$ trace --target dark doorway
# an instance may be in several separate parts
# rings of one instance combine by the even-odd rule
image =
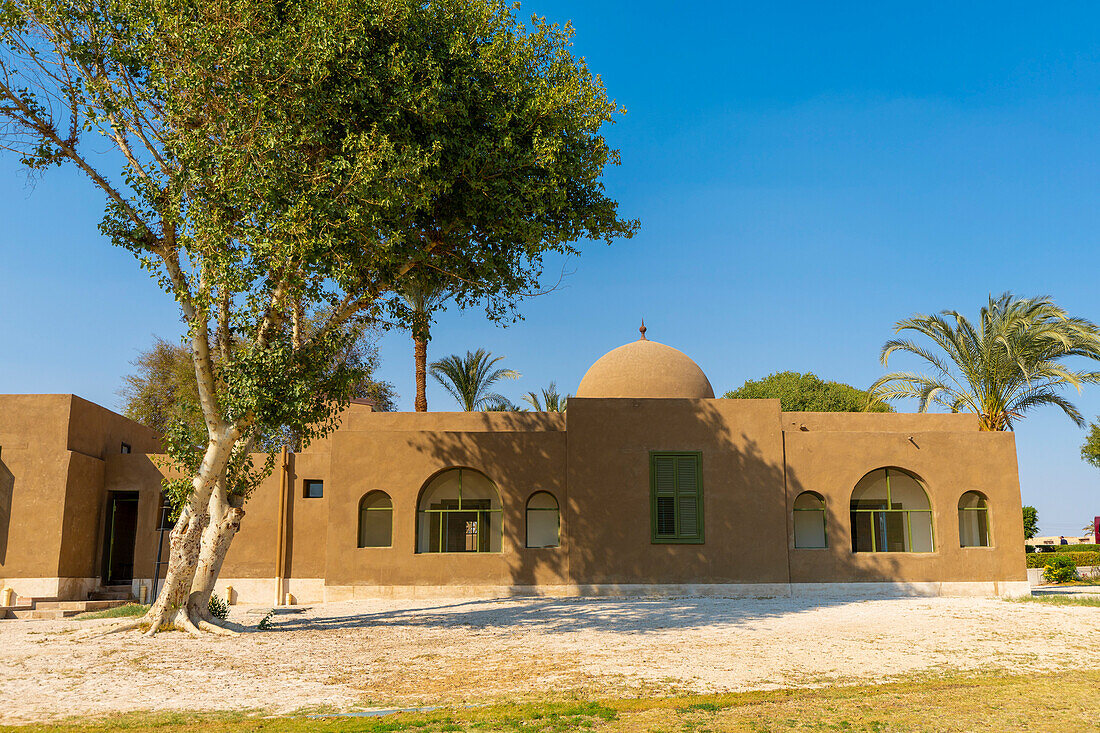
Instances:
[[[104,585],[112,585],[130,583],[133,579],[134,554],[137,523],[138,492],[109,492],[108,496],[104,540],[102,581]]]

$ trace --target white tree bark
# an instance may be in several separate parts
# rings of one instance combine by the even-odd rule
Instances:
[[[210,441],[199,469],[193,481],[193,491],[170,535],[169,563],[162,591],[142,621],[149,623],[148,636],[174,626],[196,633],[198,629],[194,619],[189,616],[189,600],[200,560],[202,540],[210,523],[210,501],[215,489],[224,473],[237,437],[236,427],[229,427],[218,431],[218,437]]]
[[[208,509],[210,520],[202,532],[196,568],[187,603],[188,616],[201,628],[208,630],[228,628],[233,630],[237,626],[215,618],[209,611],[209,602],[226,555],[233,538],[239,529],[241,519],[245,513],[239,504],[242,497],[234,497],[227,494],[224,482],[218,482],[211,494]]]

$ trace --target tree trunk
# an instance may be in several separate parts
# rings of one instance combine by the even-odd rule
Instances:
[[[224,474],[236,437],[236,429],[230,428],[209,443],[198,472],[193,480],[193,491],[170,535],[169,563],[161,593],[144,618],[149,624],[148,635],[176,626],[193,633],[198,631],[195,620],[189,617],[188,602],[199,563],[203,537],[210,522],[210,500],[216,485]]]
[[[209,601],[231,542],[238,530],[245,511],[239,506],[241,497],[228,496],[223,482],[219,482],[212,492],[209,504],[210,520],[202,534],[195,573],[187,603],[188,613],[191,619],[202,628],[205,622],[218,627],[222,622],[209,613]]]
[[[427,339],[422,339],[418,338],[414,335],[413,339],[414,343],[415,367],[416,389],[415,410],[419,412],[427,412],[426,389],[426,371],[427,349]]]

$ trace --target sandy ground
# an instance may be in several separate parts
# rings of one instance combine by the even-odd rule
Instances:
[[[146,639],[133,632],[87,639],[90,631],[107,628],[112,621],[0,621],[0,723],[137,710],[263,709],[275,713],[307,709],[336,710],[577,695],[621,696],[726,691],[887,679],[905,674],[976,670],[1038,671],[1080,666],[1100,652],[1100,608],[1015,603],[994,599],[904,599],[849,601],[774,599],[667,598],[663,599],[579,599],[367,601],[315,605],[299,615],[277,615],[275,629],[227,638],[208,635],[197,639],[177,632]],[[260,617],[235,607],[231,619],[254,626]]]

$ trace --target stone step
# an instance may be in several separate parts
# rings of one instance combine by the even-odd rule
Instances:
[[[82,612],[86,610],[86,601],[64,601],[52,600],[50,601],[39,601],[34,604],[34,610],[72,610]]]
[[[101,590],[93,591],[88,594],[89,600],[94,601],[133,601],[133,596],[131,592],[128,588],[123,591],[105,591]]]
[[[3,607],[0,607],[0,620],[21,618],[16,614],[33,610],[32,606],[28,604],[29,605],[19,605]]]
[[[58,610],[73,611],[80,613],[91,611],[98,611],[105,610],[125,605],[132,601],[125,599],[118,599],[116,600],[61,601],[55,601],[41,602],[35,605],[34,610]]]
[[[11,611],[15,618],[22,619],[37,619],[41,620],[48,619],[59,619],[71,617],[83,612],[78,610],[46,609],[47,610],[35,609],[29,609],[27,610]]]

